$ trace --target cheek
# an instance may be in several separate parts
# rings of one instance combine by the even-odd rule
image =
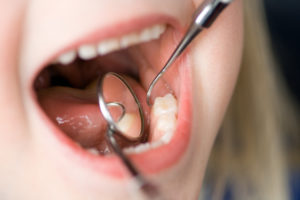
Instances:
[[[241,59],[243,43],[243,21],[242,2],[238,0],[232,3],[220,16],[214,24],[208,29],[204,31],[197,39],[194,44],[191,55],[193,63],[193,81],[194,85],[193,92],[194,90],[193,97],[195,109],[194,118],[197,122],[195,128],[195,132],[204,133],[199,140],[203,141],[203,136],[207,142],[206,145],[212,143],[215,136],[218,131],[219,127],[233,91],[236,80],[239,70]]]

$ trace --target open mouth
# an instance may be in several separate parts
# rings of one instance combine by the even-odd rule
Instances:
[[[145,117],[145,129],[149,136],[146,141],[130,146],[121,142],[119,144],[137,167],[144,173],[150,174],[159,172],[170,167],[178,162],[183,155],[189,143],[191,124],[191,82],[187,56],[183,55],[155,86],[152,95],[153,106],[149,107],[146,102],[146,92],[150,83],[158,71],[163,67],[164,63],[177,43],[176,34],[180,35],[180,30],[170,23],[161,20],[142,27],[136,27],[121,35],[116,34],[100,40],[80,44],[54,56],[51,62],[42,68],[35,78],[33,87],[40,107],[48,117],[50,124],[55,126],[54,135],[65,145],[69,148],[73,157],[80,157],[81,162],[86,159],[88,165],[96,166],[103,173],[123,177],[124,172],[122,164],[113,153],[105,139],[107,125],[99,109],[97,95],[96,82],[109,72],[115,72],[124,76],[134,90],[142,104]],[[126,113],[119,126],[130,133],[135,131],[137,119],[134,114]],[[110,89],[106,90],[107,94],[114,93],[122,93],[118,84],[113,82]],[[124,98],[128,97],[124,94]]]

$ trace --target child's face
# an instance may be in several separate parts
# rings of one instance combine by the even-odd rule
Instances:
[[[167,29],[160,38],[122,51],[118,54],[113,54],[113,70],[107,63],[104,67],[108,71],[118,71],[120,57],[126,53],[133,54],[141,82],[135,85],[144,89],[140,93],[142,97],[153,76],[164,64],[186,29],[194,10],[203,0],[83,0],[5,0],[0,2],[0,125],[0,199],[130,199],[138,196],[131,192],[129,181],[130,177],[120,161],[114,156],[94,155],[83,148],[92,148],[96,137],[101,143],[99,120],[97,121],[99,113],[96,102],[86,99],[87,89],[83,90],[67,88],[60,90],[38,74],[58,56],[72,49],[76,49],[85,44],[97,44],[110,38],[120,38],[124,35],[142,30],[157,24],[167,25]],[[149,149],[142,153],[129,155],[140,171],[159,186],[168,199],[194,199],[198,196],[210,151],[235,85],[241,59],[243,35],[243,17],[241,0],[235,0],[221,15],[209,30],[204,30],[182,57],[164,76],[165,82],[176,97],[178,104],[178,114],[173,137],[169,143],[153,149]],[[64,121],[78,118],[75,123],[86,122],[83,127],[71,130],[71,125],[62,126],[58,117],[67,116]],[[73,78],[79,74],[74,72],[75,68],[69,67],[69,73],[60,66],[56,66],[60,72],[64,71],[76,86],[80,78]],[[166,87],[161,82],[153,96],[166,93]],[[87,61],[76,62],[83,64],[76,69],[83,70]],[[96,129],[88,127],[87,118]],[[99,62],[110,56],[99,57]],[[37,77],[43,80],[36,84]],[[79,147],[74,140],[84,146]],[[150,131],[157,125],[151,125]],[[79,133],[82,129],[84,134]]]

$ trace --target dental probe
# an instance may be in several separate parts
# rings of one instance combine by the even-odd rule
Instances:
[[[120,75],[113,72],[109,72],[102,77],[98,82],[97,90],[99,107],[102,114],[104,118],[108,124],[106,135],[106,139],[108,143],[112,149],[121,160],[127,169],[134,179],[137,184],[138,188],[150,199],[156,199],[161,195],[157,187],[146,179],[139,171],[123,151],[119,144],[117,139],[120,139],[130,145],[133,145],[137,143],[144,142],[148,139],[148,134],[144,130],[145,123],[144,116],[141,104],[139,100],[127,81]],[[112,116],[108,107],[119,107],[122,111],[117,121],[118,122],[123,118],[126,112],[126,109],[124,105],[118,102],[106,102],[104,96],[103,89],[105,78],[109,77],[113,77],[119,80],[128,90],[132,96],[138,108],[141,123],[140,134],[136,137],[128,137],[119,129],[117,124],[114,120]]]
[[[163,75],[166,71],[173,63],[182,53],[186,48],[201,31],[205,28],[209,28],[218,16],[233,0],[205,0],[197,9],[194,14],[192,22],[189,27],[183,38],[170,57],[165,65],[152,81],[148,89],[147,93],[147,97],[146,101],[149,106],[151,105],[150,100],[152,91],[154,87],[157,82]]]

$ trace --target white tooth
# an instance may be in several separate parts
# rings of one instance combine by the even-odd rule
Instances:
[[[175,98],[172,94],[168,94],[163,97],[157,97],[154,102],[153,110],[152,111],[154,115],[158,117],[164,114],[173,114],[177,113],[177,102]]]
[[[151,135],[150,142],[137,145],[137,146],[125,148],[124,151],[127,154],[139,154],[148,150],[156,148],[164,144],[169,143],[172,138],[174,132],[176,127],[177,119],[177,101],[172,94],[168,94],[163,97],[157,97],[154,102],[151,112],[151,126],[155,129],[151,131]],[[122,122],[124,127],[128,130],[130,129],[126,128],[129,124],[133,122],[133,121],[127,119]]]
[[[166,27],[167,26],[163,25],[159,24],[160,25],[155,25],[149,28],[146,28],[139,33],[132,33],[124,36],[120,38],[121,39],[117,38],[110,39],[103,41],[96,45],[89,44],[80,46],[78,50],[78,55],[81,59],[86,60],[88,60],[94,58],[99,54],[100,55],[104,55],[113,51],[115,51],[121,48],[126,48],[133,45],[143,42],[150,41],[150,40],[159,38],[161,34],[165,31]],[[76,56],[74,52],[69,52],[59,57],[59,62],[60,62],[64,64],[68,64],[74,60]]]
[[[151,117],[153,130],[152,131],[151,138],[154,142],[159,140],[165,143],[168,143],[171,139],[175,130],[176,126],[177,118],[177,102],[175,98],[172,94],[168,94],[163,97],[157,97],[154,102],[151,112]]]
[[[165,31],[166,27],[165,25],[155,25],[152,29],[152,34],[154,39],[155,39],[159,38],[161,34]]]
[[[162,145],[165,144],[161,141],[157,141],[155,142],[147,143],[143,143],[138,145],[134,147],[128,147],[124,149],[124,152],[127,154],[137,154],[142,153],[151,149],[157,148],[157,147]]]
[[[58,57],[58,60],[57,61],[62,64],[65,65],[67,65],[73,62],[76,56],[76,54],[75,50],[74,50],[67,52]]]
[[[96,47],[95,45],[82,45],[84,46],[80,46],[78,50],[78,54],[80,58],[84,60],[88,60],[96,57],[97,56],[97,52]]]
[[[99,155],[99,151],[95,148],[90,148],[88,149],[87,150],[87,151],[94,155]]]
[[[133,137],[134,137],[138,136],[140,131],[139,116],[135,115],[137,114],[130,113],[126,113],[123,117],[117,124],[118,127],[120,131],[128,136]]]
[[[126,48],[132,45],[139,43],[139,35],[135,33],[131,33],[133,34],[126,35],[121,38],[120,43],[120,47],[122,48]]]
[[[165,25],[156,25],[150,28],[147,28],[143,30],[142,31],[140,34],[140,41],[145,42],[150,41],[150,40],[159,38],[161,34],[165,31],[166,27]]]
[[[145,42],[150,41],[152,39],[151,30],[150,28],[147,28],[143,30],[142,31],[140,34],[140,41]]]
[[[137,145],[139,146],[125,148],[124,151],[124,152],[128,154],[139,153],[144,152],[146,150],[150,149],[150,143],[145,143],[141,144]]]
[[[131,114],[126,113],[121,120],[117,123],[118,127],[123,133],[127,133],[135,122],[135,119],[133,115]]]
[[[155,128],[156,132],[159,132],[163,133],[163,134],[160,139],[162,141],[166,143],[167,143],[170,141],[174,131],[175,131],[176,122],[177,120],[175,115],[173,114],[164,114],[160,116],[158,120]]]
[[[99,43],[98,46],[98,51],[99,55],[103,55],[119,49],[120,47],[119,41],[116,39],[110,39]]]

